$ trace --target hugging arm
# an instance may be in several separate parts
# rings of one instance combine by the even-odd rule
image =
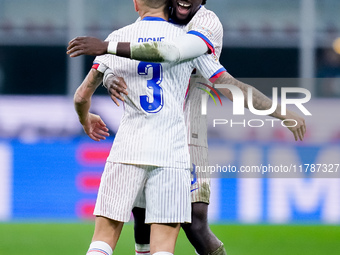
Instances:
[[[209,50],[205,42],[199,37],[191,34],[187,34],[176,38],[172,41],[168,42],[160,42],[142,43],[144,44],[136,43],[130,43],[130,58],[143,61],[154,62],[179,62],[185,60],[192,59],[200,56],[204,54]]]
[[[105,124],[99,116],[95,114],[90,113],[89,111],[91,104],[91,100],[92,96],[96,89],[101,83],[103,75],[98,71],[92,68],[82,83],[78,88],[75,93],[74,98],[74,103],[75,109],[78,115],[79,120],[82,125],[85,132],[90,138],[96,141],[105,140],[105,137],[109,136],[108,131]]]
[[[94,56],[103,55],[108,53],[123,57],[129,58],[141,61],[152,62],[178,62],[184,60],[191,59],[205,54],[209,49],[206,43],[198,36],[190,34],[185,34],[185,35],[178,37],[171,41],[142,43],[102,41],[93,37],[77,37],[70,41],[66,52],[72,57],[76,57],[82,55],[90,55]]]
[[[103,83],[106,88],[107,88],[109,94],[114,103],[118,106],[120,106],[118,99],[124,102],[124,98],[122,94],[128,95],[127,88],[127,86],[124,79],[115,75],[114,74],[112,70],[108,68],[104,73]]]

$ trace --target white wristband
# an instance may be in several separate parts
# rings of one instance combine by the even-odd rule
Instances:
[[[107,51],[109,54],[113,54],[116,55],[118,42],[114,42],[110,41],[108,44]]]

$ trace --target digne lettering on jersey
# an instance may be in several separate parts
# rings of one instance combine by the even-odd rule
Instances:
[[[160,42],[166,38],[164,37],[158,37],[156,38],[138,38],[138,43],[143,43],[152,41],[159,42]]]

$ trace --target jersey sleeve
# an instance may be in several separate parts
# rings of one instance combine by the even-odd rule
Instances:
[[[201,8],[189,23],[187,26],[187,33],[195,35],[201,38],[206,44],[211,52],[219,56],[221,52],[222,48],[223,34],[223,27],[219,19],[215,13],[206,9],[202,6]]]
[[[194,64],[194,65],[203,76],[211,82],[214,83],[219,77],[222,73],[226,72],[226,70],[220,63],[218,59],[215,55],[211,54],[205,54],[200,57],[193,60]]]

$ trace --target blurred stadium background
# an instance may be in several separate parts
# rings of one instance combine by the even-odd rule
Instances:
[[[68,41],[77,35],[91,35],[104,39],[113,30],[136,21],[137,15],[133,10],[133,1],[105,0],[90,1],[86,0],[0,0],[0,240],[0,255],[29,254],[85,254],[93,231],[92,213],[102,169],[119,123],[121,109],[113,105],[104,88],[97,90],[93,103],[93,111],[100,114],[111,130],[111,139],[100,143],[94,143],[84,134],[73,109],[72,95],[91,66],[93,57],[70,58],[65,54]],[[224,45],[221,62],[233,76],[253,84],[270,97],[273,87],[288,87],[297,86],[307,88],[312,94],[312,99],[306,106],[314,115],[306,118],[308,131],[304,142],[295,143],[291,134],[281,126],[258,128],[233,128],[229,126],[209,127],[209,148],[212,165],[309,164],[340,164],[340,49],[340,0],[209,0],[206,6],[218,15],[224,27]],[[340,254],[340,178],[270,178],[264,178],[260,175],[253,178],[227,178],[212,179],[212,195],[209,215],[212,228],[226,245],[230,254]],[[133,254],[132,227],[130,223],[125,229],[116,254]],[[195,254],[182,233],[179,239],[177,254]],[[208,122],[215,118],[231,119],[231,113],[210,110]],[[213,102],[209,102],[208,109],[214,109]],[[247,114],[244,119],[251,119],[251,115]]]

